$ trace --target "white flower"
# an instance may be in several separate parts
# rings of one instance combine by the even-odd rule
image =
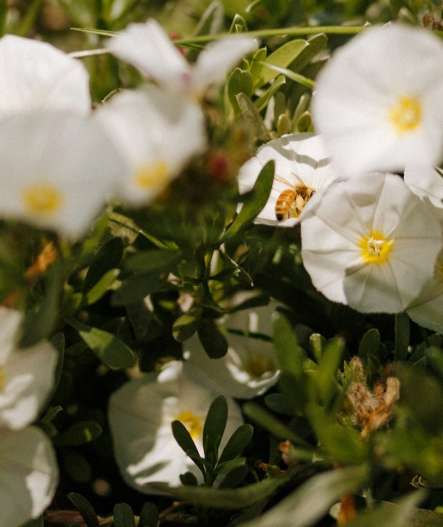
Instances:
[[[272,330],[271,319],[279,303],[271,301],[269,305],[240,311],[231,315],[227,315],[220,320],[219,325],[227,330],[225,335],[229,345],[227,353],[223,358],[217,359],[209,358],[196,335],[184,343],[184,353],[190,363],[203,373],[212,387],[232,397],[249,399],[262,394],[277,383],[280,376],[274,347],[271,340]]]
[[[433,275],[429,280],[416,299],[411,302],[406,311],[410,318],[419,325],[443,334],[443,250],[439,255],[436,261]]]
[[[189,64],[180,52],[172,43],[162,27],[154,19],[150,19],[145,23],[133,23],[113,37],[107,43],[107,49],[120,59],[136,67],[148,78],[156,81],[161,87],[178,94],[199,97],[212,84],[224,80],[227,73],[242,57],[256,49],[256,41],[250,37],[235,35],[217,41],[208,45],[199,55],[197,62],[193,65]]]
[[[125,167],[112,142],[95,121],[70,112],[52,112],[47,110],[17,114],[6,117],[0,121],[0,156],[2,163],[0,178],[0,217],[19,219],[38,227],[51,229],[69,238],[75,238],[85,233],[104,205],[106,196],[113,190],[124,172]]]
[[[29,426],[21,430],[15,431],[0,429],[0,500],[1,506],[0,527],[16,527],[32,519],[36,519],[50,504],[55,493],[58,479],[58,468],[55,455],[50,440],[39,428]]]
[[[422,201],[410,191],[399,176],[388,174],[371,174],[332,184],[316,207],[312,207],[309,215],[301,224],[303,262],[316,288],[332,301],[344,303],[362,312],[380,312],[393,313],[403,311],[417,295],[432,275],[436,257],[442,246],[441,226],[433,213],[434,207]]]
[[[435,167],[411,167],[407,166],[404,173],[404,180],[411,190],[420,197],[428,200],[436,207],[443,208],[443,176],[441,170]]]
[[[109,408],[109,419],[113,441],[115,458],[125,481],[131,486],[144,493],[163,493],[148,484],[156,482],[168,483],[171,487],[180,485],[179,475],[189,471],[194,473],[201,482],[201,474],[191,460],[183,451],[174,438],[171,429],[171,422],[178,419],[186,426],[202,456],[202,432],[205,418],[210,405],[218,393],[191,379],[188,372],[193,367],[178,361],[168,363],[159,374],[151,373],[139,379],[129,381],[111,396]],[[222,448],[230,436],[243,422],[240,409],[233,400],[228,398],[228,420]]]
[[[392,24],[384,27],[369,28],[333,54],[332,58],[319,75],[312,103],[313,118],[317,131],[324,136],[324,140],[341,174],[345,176],[374,171],[403,171],[406,165],[435,165],[441,159],[443,139],[443,98],[441,94],[443,90],[443,44],[440,39],[425,30],[403,25]]]
[[[244,194],[252,189],[262,168],[271,160],[275,160],[275,178],[269,199],[264,208],[253,222],[258,223],[279,226],[290,227],[302,220],[304,213],[308,208],[307,204],[314,199],[315,193],[321,194],[337,176],[331,167],[329,158],[323,145],[320,137],[310,133],[304,133],[282,136],[263,145],[257,152],[255,156],[246,162],[240,170],[238,177],[239,193]]]
[[[96,112],[96,116],[112,138],[127,163],[127,172],[117,196],[132,206],[145,205],[167,186],[170,181],[177,176],[191,157],[201,152],[206,147],[206,136],[203,116],[199,106],[171,96],[158,88],[152,86],[143,90],[125,91],[114,96]]]
[[[48,341],[44,340],[29,348],[23,349],[17,349],[17,343],[19,327],[22,321],[22,316],[20,312],[0,306],[0,428],[20,429],[34,421],[53,386],[55,369],[58,359],[58,355],[54,347]]]
[[[49,110],[58,109],[72,110],[86,115],[91,109],[91,100],[89,90],[89,75],[84,65],[48,43],[12,35],[6,35],[0,39],[0,117],[16,112],[42,108]]]

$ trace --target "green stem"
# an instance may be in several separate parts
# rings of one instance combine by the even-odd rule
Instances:
[[[316,26],[312,27],[296,27],[258,30],[241,33],[243,35],[258,38],[266,38],[278,36],[302,36],[315,35],[321,33],[343,35],[354,35],[359,33],[366,29],[366,26]],[[233,35],[229,33],[218,33],[220,34],[203,35],[187,38],[174,40],[174,44],[178,46],[188,45],[194,43],[205,43]]]

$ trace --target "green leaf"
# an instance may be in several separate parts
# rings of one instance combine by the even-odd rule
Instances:
[[[254,430],[251,424],[244,424],[237,428],[226,444],[221,455],[219,459],[219,464],[229,461],[235,458],[241,454],[252,438],[253,432]]]
[[[236,96],[240,93],[243,93],[249,97],[251,97],[252,93],[252,89],[253,81],[251,73],[248,71],[242,70],[236,67],[230,75],[227,85],[227,92],[229,100],[234,110],[236,116],[240,110]]]
[[[222,474],[226,474],[235,468],[237,468],[246,464],[246,457],[238,457],[240,458],[232,459],[223,463],[219,463],[214,471],[214,473],[218,475]]]
[[[300,74],[286,68],[267,63],[268,62],[263,62],[264,70],[269,69],[275,73],[274,77],[279,73],[292,80],[310,89],[313,89],[315,85],[314,81]]]
[[[408,353],[408,349],[410,338],[410,329],[409,318],[406,313],[400,313],[395,315],[395,347],[394,354],[395,360],[406,360]]]
[[[234,221],[223,237],[223,242],[234,237],[251,223],[255,217],[259,214],[264,207],[269,197],[274,179],[274,175],[275,165],[274,161],[269,161],[262,169],[251,192],[252,196],[248,201],[244,203],[242,208]]]
[[[347,527],[378,527],[382,526],[397,527],[429,527],[443,525],[443,517],[429,511],[423,511],[424,515],[415,510],[419,502],[425,498],[426,492],[417,491],[409,494],[397,500],[393,503],[384,502],[372,509],[363,512],[347,524]],[[439,521],[439,523],[430,523],[429,513],[433,514],[433,519]]]
[[[198,481],[196,477],[193,473],[189,472],[184,473],[179,476],[180,481],[183,485],[194,486],[198,486]]]
[[[247,23],[243,17],[237,13],[234,17],[231,24],[229,31],[229,33],[240,33],[248,31]]]
[[[180,421],[176,420],[171,423],[172,430],[174,437],[179,445],[182,449],[192,460],[195,463],[205,477],[206,471],[203,461],[193,440],[191,436],[185,426]]]
[[[97,422],[79,421],[70,426],[67,430],[54,438],[54,444],[58,446],[79,446],[90,442],[97,438],[103,432],[101,427]]]
[[[308,45],[296,58],[287,68],[295,72],[300,71],[308,65],[315,56],[326,48],[328,42],[327,37],[324,33],[312,36],[312,37],[307,40]]]
[[[178,500],[201,505],[207,508],[235,510],[236,509],[243,509],[250,506],[266,497],[271,495],[288,480],[288,476],[284,476],[277,478],[269,478],[259,483],[249,485],[236,489],[224,489],[205,487],[184,487],[172,488],[165,485],[155,485],[155,487],[169,492]]]
[[[70,478],[77,483],[84,484],[90,482],[93,476],[93,472],[90,464],[84,456],[78,452],[74,450],[64,448],[61,451],[61,461],[63,469]]]
[[[250,66],[250,72],[253,78],[253,86],[257,86],[263,67],[263,63],[267,56],[267,50],[265,47],[257,50],[253,56]]]
[[[208,356],[212,359],[219,359],[226,355],[228,348],[228,343],[224,335],[220,331],[213,319],[209,318],[203,318],[198,329],[198,338]]]
[[[226,475],[221,482],[218,488],[220,489],[229,488],[234,488],[238,486],[245,478],[248,474],[249,470],[248,466],[244,463],[242,463],[232,468]],[[236,459],[232,461],[237,461]]]
[[[77,510],[81,515],[86,523],[87,527],[99,527],[99,524],[97,516],[92,506],[88,501],[88,500],[81,495],[73,492],[72,492],[67,495],[68,498],[73,504]]]
[[[275,80],[271,85],[258,99],[254,101],[256,107],[259,112],[263,109],[268,105],[269,101],[280,88],[280,87],[286,83],[285,77],[282,75],[275,79]]]
[[[257,519],[241,525],[245,527],[311,527],[326,514],[332,504],[340,499],[343,494],[357,491],[365,485],[369,475],[368,469],[365,465],[336,469],[314,476],[295,491]],[[378,525],[390,525],[384,523]]]
[[[215,466],[218,459],[218,451],[226,426],[228,415],[228,407],[226,399],[223,395],[219,395],[211,404],[206,417],[203,430],[203,446],[206,460],[211,468],[212,470]]]
[[[44,523],[44,519],[43,516],[40,516],[39,518],[32,520],[22,525],[21,527],[45,527]]]
[[[270,433],[274,436],[283,440],[288,440],[297,445],[301,445],[303,448],[294,447],[294,455],[297,459],[310,461],[314,452],[313,446],[299,436],[276,418],[255,403],[251,402],[247,402],[242,407],[244,414]]]
[[[299,345],[295,334],[291,325],[288,320],[283,314],[276,312],[273,318],[273,339],[274,345],[277,355],[279,366],[282,371],[291,375],[299,382],[303,383],[304,373],[303,368],[303,364],[306,358],[305,352]]]
[[[158,272],[154,272],[152,273],[144,273],[130,276],[122,282],[120,288],[115,291],[112,298],[112,305],[119,306],[135,304],[146,297],[159,289],[164,279],[165,273],[162,278]]]
[[[114,521],[114,527],[135,527],[135,520],[134,515],[132,509],[128,504],[125,503],[115,504],[113,511]]]
[[[248,96],[240,92],[236,97],[242,116],[246,123],[246,124],[250,126],[258,139],[265,142],[271,140],[271,136],[262,118],[256,108],[254,104]]]
[[[273,79],[277,76],[278,72],[271,68],[274,66],[280,68],[287,68],[308,45],[308,41],[301,39],[297,39],[288,42],[269,55],[264,62],[268,67],[263,69],[260,77],[254,87],[256,90]]]
[[[123,243],[121,237],[116,237],[107,241],[99,250],[92,261],[92,262],[85,277],[82,290],[83,294],[87,294],[99,281],[107,272],[118,267],[123,255]]]
[[[83,305],[90,305],[100,300],[114,282],[120,273],[120,269],[111,269],[104,274],[88,291],[85,295],[83,299]]]
[[[310,348],[312,352],[317,363],[321,360],[322,352],[323,354],[323,349],[326,343],[326,339],[321,335],[317,333],[310,335],[309,341],[310,347]]]
[[[201,318],[201,309],[196,309],[198,310],[193,310],[179,317],[174,323],[172,327],[172,333],[174,338],[179,342],[183,342],[191,338],[198,329],[200,324]]]
[[[136,273],[150,273],[155,271],[159,272],[163,270],[172,268],[179,264],[184,257],[182,252],[167,250],[155,249],[157,250],[142,251],[135,254],[129,258],[125,266],[127,269]]]
[[[79,334],[82,339],[93,352],[109,367],[114,370],[129,368],[135,365],[136,361],[136,357],[130,348],[114,335],[106,331],[93,327],[87,325],[69,316],[66,320]]]
[[[157,527],[159,516],[159,512],[158,508],[155,504],[150,502],[146,502],[143,506],[140,515],[139,520],[138,527]]]
[[[341,339],[333,339],[327,343],[318,366],[316,379],[322,405],[327,409],[331,407],[338,393],[338,386],[336,378],[338,368],[342,362],[342,360],[344,349],[344,341]]]
[[[364,334],[359,346],[358,355],[362,360],[366,370],[370,370],[374,368],[380,364],[379,356],[380,338],[380,333],[376,328],[372,328]]]

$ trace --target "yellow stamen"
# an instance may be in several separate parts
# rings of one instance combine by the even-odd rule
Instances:
[[[164,161],[159,161],[151,165],[142,165],[135,174],[134,182],[137,187],[146,190],[157,190],[166,186],[169,181],[169,169],[167,163]]]
[[[389,119],[393,126],[397,134],[402,134],[410,132],[414,130],[420,126],[422,118],[422,109],[420,101],[418,99],[406,96],[404,96],[399,98],[394,106],[389,111]]]
[[[262,377],[266,373],[275,371],[275,364],[271,357],[259,353],[255,353],[245,364],[245,370],[250,376],[254,378],[258,378]]]
[[[183,411],[177,418],[178,421],[182,422],[182,423],[188,431],[192,438],[195,439],[200,437],[202,430],[202,423],[200,418],[196,416],[193,412],[187,411]]]
[[[382,264],[388,262],[388,256],[392,248],[393,242],[391,239],[387,238],[381,233],[377,231],[372,231],[369,236],[362,236],[359,246],[362,252],[361,255],[365,263],[371,263]]]
[[[36,183],[23,189],[22,193],[22,197],[26,210],[33,215],[40,215],[38,216],[50,215],[58,211],[61,207],[63,202],[63,198],[59,191],[50,183]]]

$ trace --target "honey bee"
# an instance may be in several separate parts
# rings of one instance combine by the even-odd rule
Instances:
[[[294,185],[292,185],[286,180],[277,175],[276,174],[275,179],[286,184],[291,187],[281,192],[275,203],[275,213],[277,221],[282,221],[291,218],[298,218],[306,204],[315,192],[315,190],[305,184],[301,178],[295,174],[292,175],[299,181]]]

